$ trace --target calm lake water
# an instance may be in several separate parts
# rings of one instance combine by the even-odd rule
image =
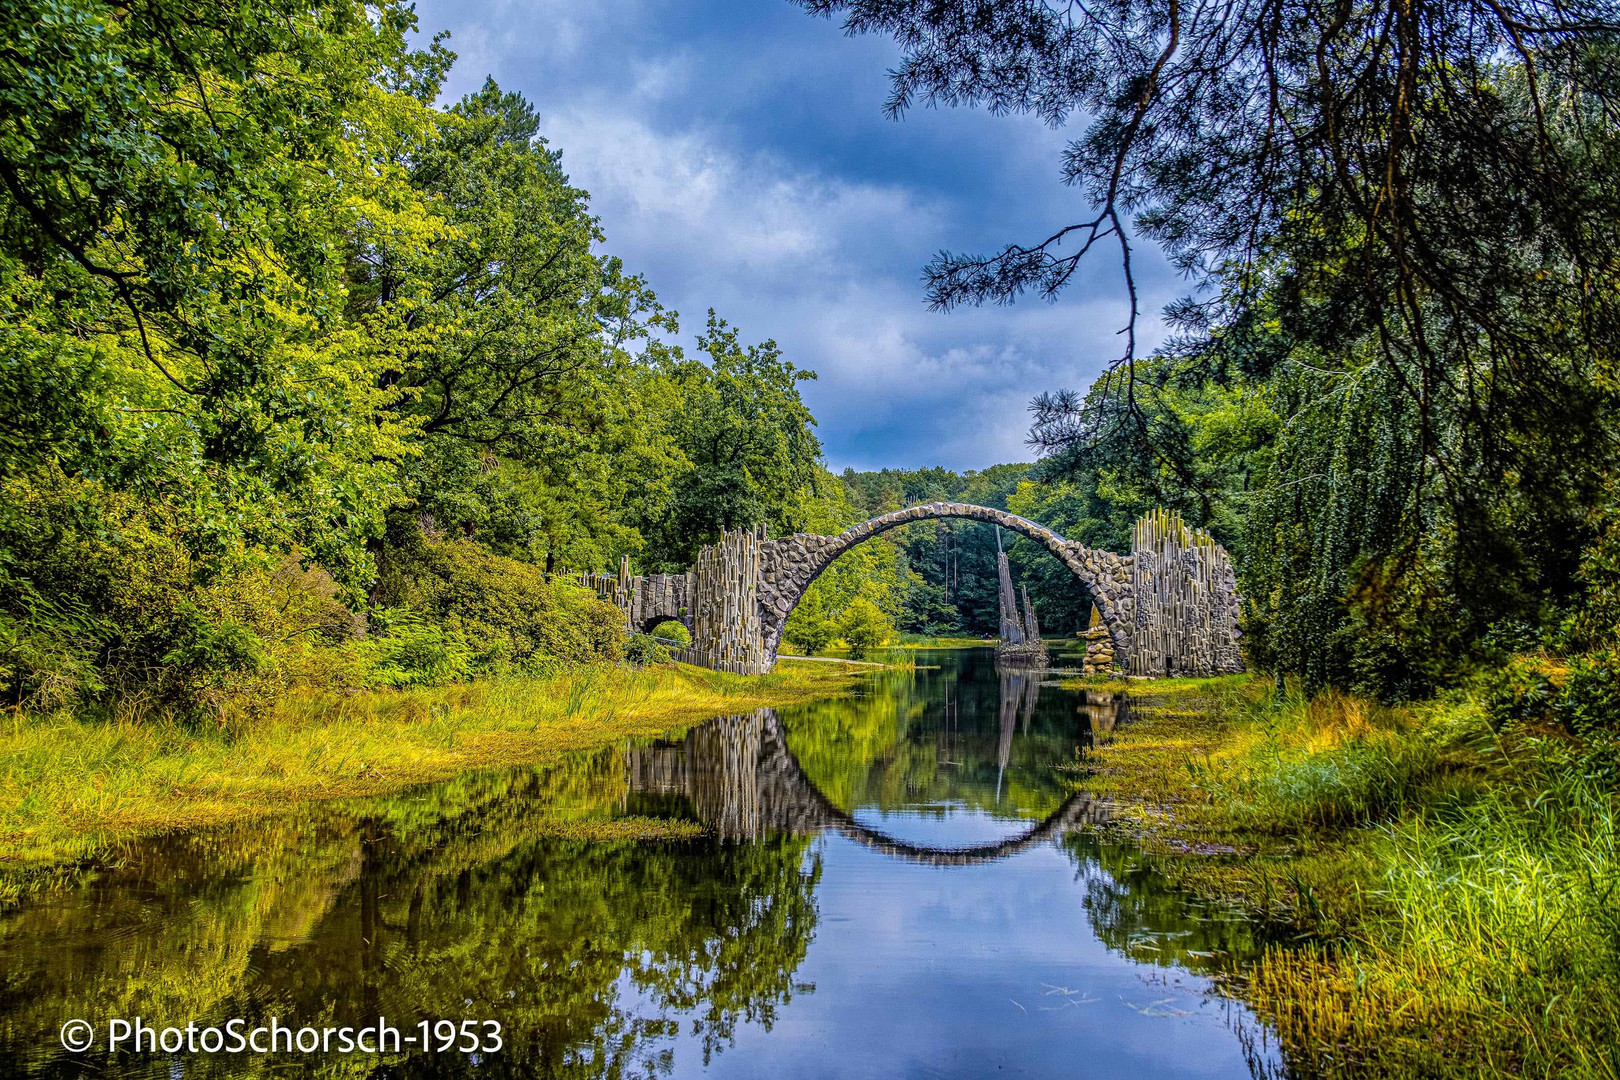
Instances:
[[[250,826],[204,831],[140,845],[72,893],[0,916],[0,1075],[159,1077],[234,1075],[621,1077],[1241,1077],[1282,1075],[1264,1027],[1216,989],[1212,976],[1260,948],[1256,927],[1172,890],[1129,846],[1102,841],[1087,827],[1104,813],[1082,793],[1084,752],[1130,718],[1109,696],[1062,691],[1055,676],[997,671],[988,650],[910,653],[925,670],[874,674],[858,698],[718,719],[674,738],[633,743],[541,768],[472,775],[391,798],[323,806]],[[499,1021],[504,1046],[498,1052],[424,1051],[419,1045],[391,1054],[106,1053],[107,1022],[138,1015],[151,1025],[332,1026],[385,1023],[412,1037],[423,1019]],[[568,838],[578,822],[630,817],[697,821],[709,831],[699,840],[607,844]],[[77,1017],[95,1024],[97,1046],[83,1055],[61,1049],[60,1025]]]

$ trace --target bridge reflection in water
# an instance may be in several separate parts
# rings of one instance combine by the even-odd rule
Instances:
[[[774,709],[719,718],[695,728],[678,740],[663,740],[626,750],[626,769],[631,795],[680,799],[713,834],[724,841],[751,842],[772,834],[807,835],[830,831],[887,855],[926,865],[957,866],[994,862],[1058,837],[1077,826],[1102,821],[1105,811],[1086,794],[1070,794],[1041,819],[1018,825],[1017,831],[995,842],[960,846],[932,846],[905,840],[859,820],[851,808],[838,805],[815,784],[792,750],[782,720]],[[1040,696],[1041,672],[1007,669],[999,670],[1000,694],[994,802],[999,806],[1016,736],[1028,733]],[[1111,731],[1125,705],[1124,696],[1087,690],[1077,708],[1072,741],[1083,748]]]
[[[256,1055],[65,1053],[57,1038],[64,1017],[143,1016],[160,1024],[221,1025],[234,1016],[295,1027],[388,1021],[408,1033],[420,1020],[469,1015],[503,1024],[506,1048],[482,1059],[409,1047],[384,1063],[338,1052],[286,1058],[276,1076],[376,1075],[404,1079],[583,1080],[645,1076],[734,1080],[927,1075],[960,1080],[996,1075],[1236,1079],[1277,1075],[1278,1058],[1259,1023],[1212,978],[1258,958],[1270,938],[1236,913],[1180,892],[1153,859],[1104,831],[1074,829],[1099,811],[1068,788],[1077,750],[1107,739],[1124,706],[1112,696],[996,673],[986,650],[929,655],[929,667],[873,674],[857,697],[723,718],[676,740],[577,754],[534,768],[474,773],[388,797],[308,804],[281,816],[139,841],[76,881],[0,909],[0,1076],[50,1080],[262,1076],[270,1067]],[[624,842],[611,837],[616,818],[696,817],[710,834],[684,841]],[[580,824],[608,826],[607,841],[583,839]]]

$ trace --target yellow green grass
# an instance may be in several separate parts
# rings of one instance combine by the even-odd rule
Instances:
[[[1077,765],[1077,784],[1112,801],[1118,828],[1142,845],[1157,867],[1189,889],[1242,905],[1291,929],[1239,983],[1244,996],[1275,1025],[1290,1063],[1301,1076],[1433,1077],[1515,1076],[1615,1078],[1620,1075],[1620,854],[1616,793],[1587,749],[1555,731],[1495,731],[1477,701],[1465,695],[1405,708],[1388,708],[1342,694],[1277,696],[1260,680],[1128,684],[1139,714]]]
[[[103,854],[113,845],[144,834],[243,820],[303,801],[383,794],[479,768],[535,763],[631,737],[658,734],[711,716],[837,695],[856,677],[839,665],[784,664],[772,675],[744,678],[673,664],[639,669],[615,666],[570,666],[548,676],[491,680],[459,685],[346,695],[311,693],[291,696],[265,715],[235,720],[224,729],[200,728],[162,719],[86,719],[64,712],[42,715],[15,713],[0,722],[0,868],[15,890],[17,881],[44,869]]]

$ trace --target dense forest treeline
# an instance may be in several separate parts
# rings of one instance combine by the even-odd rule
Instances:
[[[824,523],[820,447],[797,387],[811,376],[711,312],[693,351],[645,281],[603,251],[604,236],[525,100],[490,83],[457,103],[435,105],[454,56],[437,40],[416,49],[410,5],[326,0],[222,8],[186,0],[126,4],[23,2],[0,17],[0,439],[0,677],[11,705],[94,703],[193,711],[262,698],[298,680],[337,685],[430,681],[563,659],[616,659],[622,646],[612,610],[558,580],[567,572],[614,567],[622,553],[653,569],[681,567],[722,529],[765,520],[780,531]]]

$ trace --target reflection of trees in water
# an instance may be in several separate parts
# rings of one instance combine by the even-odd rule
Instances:
[[[1063,775],[1054,767],[1070,763],[1081,732],[1070,694],[1041,695],[1039,672],[996,669],[988,650],[980,657],[942,659],[946,671],[921,670],[876,678],[866,696],[809,704],[780,712],[788,743],[806,773],[831,802],[842,807],[905,808],[914,812],[944,814],[954,805],[1038,820],[1054,810],[1067,796]]]
[[[1214,977],[1238,972],[1259,957],[1266,945],[1276,940],[1266,927],[1245,917],[1240,911],[1191,896],[1154,867],[1153,860],[1130,845],[1105,841],[1092,832],[1076,831],[1061,837],[1060,844],[1074,863],[1084,890],[1083,904],[1093,933],[1106,947],[1138,963]],[[1236,1036],[1247,1067],[1254,1080],[1282,1080],[1293,1075],[1287,1059],[1280,1059],[1273,1034],[1231,994],[1230,983],[1217,982],[1207,993],[1221,997],[1226,1023]]]
[[[1173,885],[1143,854],[1130,846],[1103,842],[1093,834],[1073,832],[1060,841],[1075,864],[1085,889],[1084,906],[1093,932],[1105,946],[1138,963],[1185,970],[1199,975],[1216,976],[1238,972],[1258,958],[1266,946],[1278,940],[1265,926],[1248,919],[1234,909],[1199,899]],[[1216,983],[1210,993],[1224,998],[1225,1022],[1236,1036],[1247,1067],[1254,1080],[1284,1080],[1294,1074],[1265,1025],[1237,1001],[1228,983]]]
[[[63,1018],[143,1015],[161,1021],[280,1017],[286,1023],[354,1022],[380,1013],[402,1028],[423,1016],[500,1019],[510,1036],[508,1049],[475,1065],[462,1055],[416,1055],[377,1071],[396,1076],[625,1076],[668,1072],[675,1033],[689,1031],[706,1056],[724,1047],[742,1023],[770,1024],[800,986],[794,982],[815,933],[820,865],[809,836],[852,821],[822,793],[813,797],[806,753],[847,792],[893,799],[961,795],[972,805],[991,805],[998,773],[1005,772],[1008,796],[1065,807],[1060,773],[1047,796],[1039,779],[1070,758],[1078,733],[1109,731],[1119,703],[1097,694],[1042,693],[1034,678],[1005,680],[988,668],[968,685],[905,675],[905,685],[780,721],[769,710],[703,725],[679,739],[579,756],[550,768],[473,775],[397,797],[366,801],[145,844],[75,894],[0,915],[0,1075],[129,1075],[132,1062],[75,1064],[47,1056]],[[1105,945],[1139,961],[1213,972],[1256,950],[1255,930],[1181,895],[1134,850],[1078,830],[1059,841],[1079,868],[1090,922]],[[716,835],[691,844],[597,844],[536,837],[542,828],[655,807],[707,821]],[[245,1057],[187,1060],[187,1074],[267,1072],[317,1063]],[[358,1055],[335,1066],[363,1073],[376,1063]],[[154,1076],[168,1076],[169,1060],[138,1061]],[[920,857],[898,844],[881,848],[900,857]]]
[[[1198,973],[1211,974],[1233,970],[1235,963],[1257,956],[1268,939],[1262,927],[1233,909],[1199,899],[1179,888],[1155,868],[1149,858],[1131,845],[1106,842],[1089,832],[1071,832],[1061,840],[1066,852],[1076,865],[1085,890],[1084,903],[1092,929],[1104,944],[1139,962],[1180,967]]]
[[[509,1048],[481,1063],[479,1076],[617,1076],[661,1071],[676,1025],[693,1033],[706,1055],[727,1044],[739,1023],[769,1023],[797,988],[793,979],[815,932],[818,867],[805,839],[779,835],[753,844],[600,844],[533,837],[537,820],[617,812],[627,786],[623,756],[610,752],[582,757],[550,769],[470,777],[405,796],[176,838],[133,851],[128,869],[107,871],[84,890],[0,918],[0,1075],[74,1075],[82,1066],[49,1056],[62,1018],[144,1015],[150,1022],[279,1016],[284,1023],[352,1022],[381,1014],[401,1028],[421,1017],[480,1017],[506,1024]],[[419,1055],[389,1067],[389,1075],[447,1075],[471,1068],[461,1055]],[[188,1060],[188,1071],[268,1072],[265,1058]],[[91,1061],[83,1070],[128,1076],[136,1063],[166,1077],[170,1063],[161,1057],[128,1062]],[[341,1065],[362,1072],[376,1063],[357,1055]]]
[[[399,1003],[425,1015],[474,1015],[480,1008],[504,1015],[522,1034],[498,1064],[512,1075],[614,1075],[657,1070],[678,1025],[696,1035],[706,1058],[730,1041],[739,1022],[770,1024],[798,987],[792,977],[806,954],[816,923],[814,896],[820,863],[803,873],[806,842],[785,837],[743,845],[706,842],[681,850],[572,842],[539,843],[463,879],[438,879],[419,894],[422,922],[432,931],[390,942],[385,960]]]

